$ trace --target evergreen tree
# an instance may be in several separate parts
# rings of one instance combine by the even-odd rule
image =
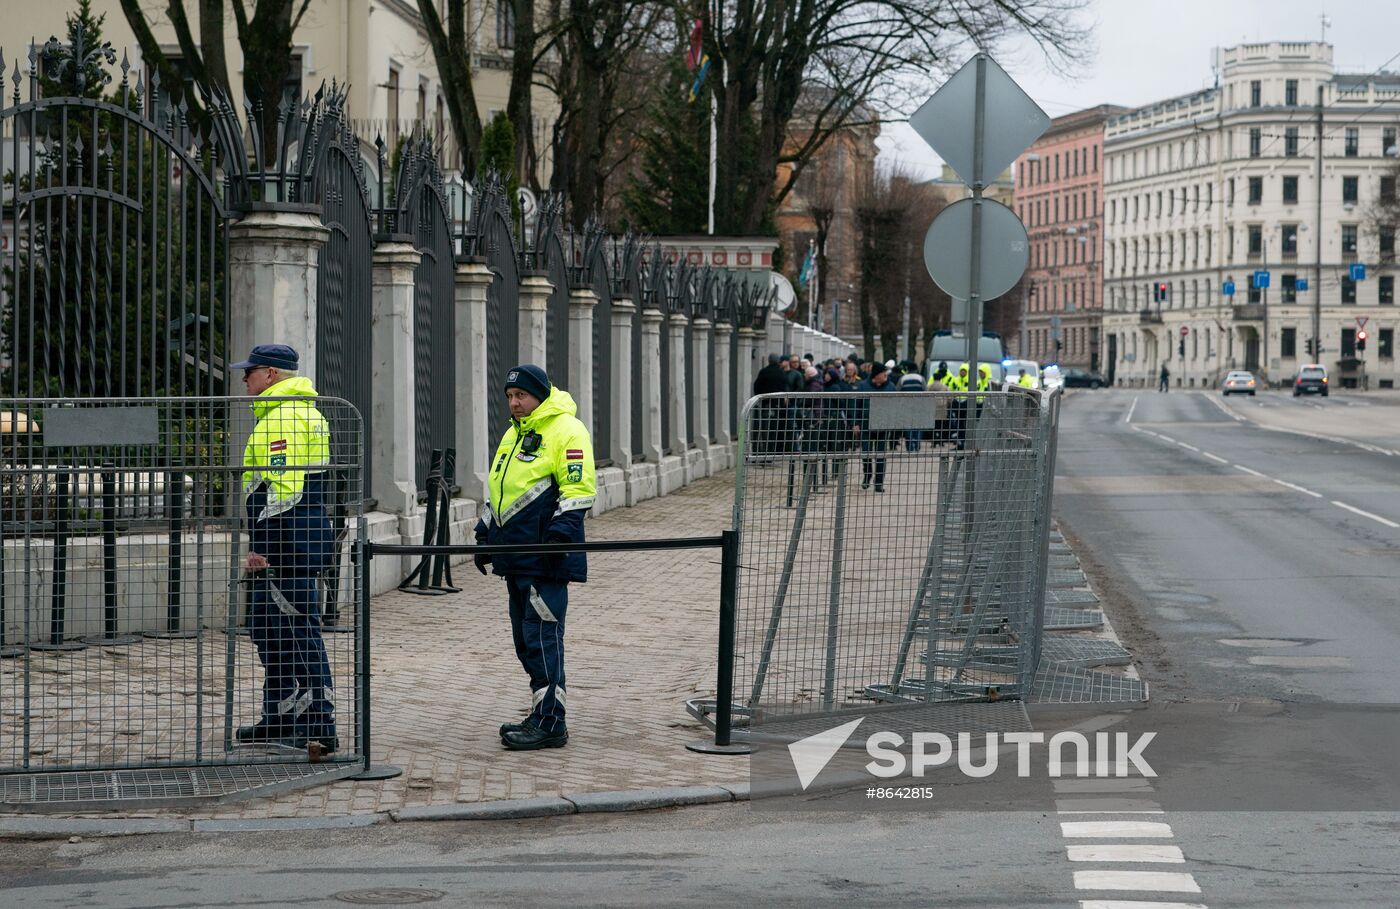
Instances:
[[[520,212],[518,193],[520,181],[516,168],[515,130],[506,112],[498,111],[482,132],[479,155],[482,171],[494,170],[500,174],[510,200],[513,218],[518,221]]]
[[[633,231],[658,235],[703,233],[707,225],[709,185],[709,83],[692,103],[687,97],[694,77],[678,62],[659,91],[652,109],[653,119],[651,126],[641,137],[642,151],[640,173],[632,176],[623,192],[624,209]],[[724,203],[717,199],[717,207]]]

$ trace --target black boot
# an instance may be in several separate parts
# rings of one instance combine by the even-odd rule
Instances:
[[[236,732],[236,740],[241,743],[259,743],[274,742],[288,737],[291,733],[290,727],[281,719],[271,719],[265,716],[253,725],[239,727]]]
[[[562,747],[568,742],[568,734],[566,730],[555,732],[548,732],[529,724],[524,724],[523,728],[501,734],[502,744],[509,750],[523,751]]]

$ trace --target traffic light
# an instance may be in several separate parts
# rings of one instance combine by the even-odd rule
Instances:
[[[1315,356],[1314,347],[1315,349],[1315,339],[1310,337],[1305,340],[1305,350],[1308,357],[1311,358]]]
[[[1365,329],[1357,330],[1356,339],[1356,350],[1359,352],[1365,352],[1367,337],[1367,332]]]
[[[1178,353],[1180,357],[1184,359],[1185,355],[1185,342],[1184,338],[1179,340],[1178,349]]]
[[[1169,302],[1169,285],[1165,282],[1159,282],[1157,286],[1160,300],[1162,302]]]

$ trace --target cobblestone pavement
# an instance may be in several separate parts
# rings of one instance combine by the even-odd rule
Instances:
[[[453,570],[462,593],[435,598],[391,592],[373,599],[373,760],[402,766],[404,775],[387,781],[341,782],[191,813],[195,817],[316,817],[524,797],[741,781],[748,776],[745,758],[698,755],[683,746],[709,732],[684,711],[686,699],[714,693],[719,583],[718,549],[589,555],[589,583],[571,586],[566,637],[570,741],[565,749],[520,753],[503,750],[497,726],[527,714],[531,698],[527,679],[513,652],[503,580],[479,575],[469,564]],[[703,479],[668,495],[588,519],[589,539],[634,539],[715,534],[729,525],[733,501],[733,472]]]

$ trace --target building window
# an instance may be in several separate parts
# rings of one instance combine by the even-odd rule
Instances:
[[[1250,106],[1256,108],[1261,106],[1262,85],[1260,80],[1254,80],[1250,82]]]
[[[1291,327],[1282,328],[1280,342],[1280,357],[1287,359],[1291,359],[1296,357],[1296,329]]]
[[[1285,104],[1291,106],[1297,105],[1298,101],[1298,80],[1294,79],[1290,79],[1285,81]]]
[[[1285,258],[1295,258],[1297,254],[1297,239],[1298,229],[1296,224],[1285,224],[1281,226],[1281,245],[1282,253]]]
[[[1355,357],[1356,353],[1355,344],[1355,328],[1343,328],[1341,332],[1341,355],[1344,357]]]
[[[1247,227],[1248,235],[1248,255],[1253,258],[1261,256],[1263,251],[1262,229],[1262,225],[1250,225]]]
[[[1357,204],[1359,193],[1359,177],[1355,176],[1344,176],[1342,179],[1342,200],[1344,204]]]
[[[1263,177],[1248,177],[1248,204],[1255,205],[1262,203],[1263,187]]]
[[[1297,298],[1296,279],[1296,274],[1283,274],[1281,277],[1281,303],[1288,304],[1296,303]]]
[[[1294,176],[1284,176],[1282,179],[1282,199],[1285,204],[1297,204],[1298,200],[1298,177]]]
[[[1396,199],[1396,178],[1393,176],[1382,176],[1380,179],[1380,202],[1394,202]]]
[[[1249,157],[1260,157],[1262,152],[1262,129],[1258,127],[1254,127],[1249,129]]]
[[[1393,359],[1393,349],[1394,329],[1384,328],[1378,331],[1378,356],[1382,359]]]
[[[496,43],[499,48],[513,48],[514,42],[514,10],[512,0],[497,0],[496,7]]]
[[[391,149],[397,145],[398,137],[400,75],[398,70],[390,67],[387,84],[387,99],[388,141]]]
[[[1235,178],[1228,178],[1227,185],[1227,197],[1226,201],[1227,205],[1233,205],[1235,201]]]
[[[1344,304],[1356,304],[1356,282],[1348,275],[1341,278],[1341,302]]]
[[[1299,136],[1299,131],[1297,127],[1288,127],[1285,131],[1285,156],[1294,157],[1298,156]]]
[[[1381,261],[1393,261],[1395,257],[1395,230],[1393,225],[1383,225],[1379,227],[1379,250]]]
[[[1349,127],[1345,129],[1344,148],[1344,156],[1349,157],[1356,157],[1359,153],[1359,129],[1355,127]]]
[[[427,87],[426,83],[420,82],[418,89],[416,113],[416,117],[421,125],[427,118]]]
[[[1383,131],[1382,152],[1383,156],[1391,156],[1400,151],[1400,147],[1397,147],[1397,130],[1393,127],[1385,127]]]
[[[1385,305],[1394,305],[1394,276],[1389,275],[1379,276],[1378,283],[1378,303]]]
[[[1253,286],[1253,282],[1251,281],[1248,288],[1247,295],[1247,302],[1251,304],[1257,304],[1261,302],[1262,298],[1262,290]]]
[[[1357,227],[1354,225],[1341,225],[1341,239],[1343,255],[1353,259],[1355,258],[1357,250]]]

